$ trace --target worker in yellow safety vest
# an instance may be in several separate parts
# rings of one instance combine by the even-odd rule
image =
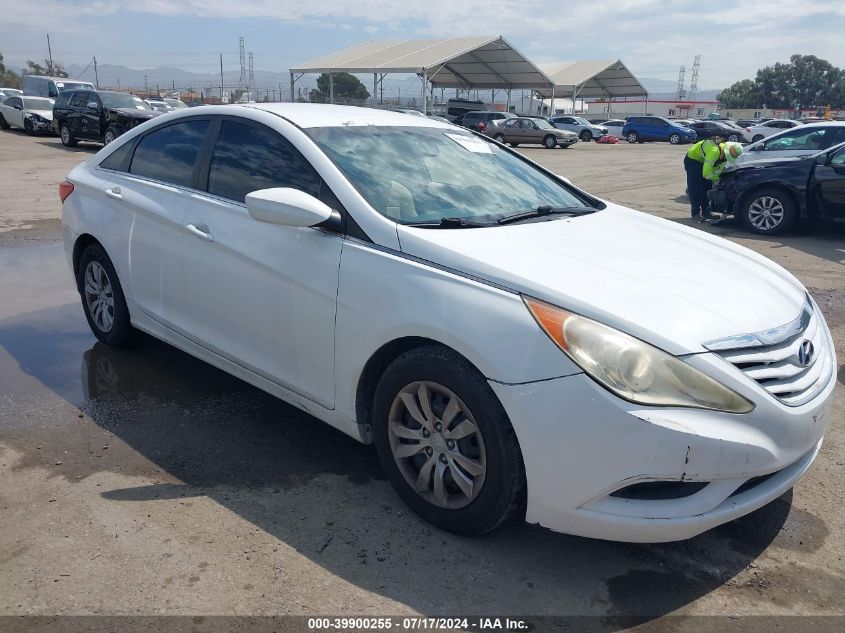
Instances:
[[[684,159],[684,165],[687,182],[687,191],[690,202],[692,220],[701,222],[711,218],[708,208],[709,204],[707,194],[713,183],[717,181],[724,168],[733,163],[742,154],[743,148],[739,143],[731,142],[725,143],[720,141],[719,136],[712,139],[706,139],[693,144],[687,152]]]

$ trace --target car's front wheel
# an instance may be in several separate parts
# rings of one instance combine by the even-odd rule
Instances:
[[[741,142],[741,137],[737,134],[732,134],[728,136],[728,141],[733,142]]]
[[[119,135],[119,132],[112,126],[106,130],[103,139],[104,145],[107,145],[114,141]]]
[[[680,144],[682,139],[680,135],[676,133],[674,133],[669,136],[669,142],[674,145]]]
[[[60,128],[60,137],[62,144],[69,147],[73,147],[77,145],[77,140],[73,138],[67,125],[61,123]]]
[[[493,139],[500,143],[504,143],[505,141],[505,136],[501,134],[496,134]]]
[[[789,229],[795,221],[797,214],[796,204],[790,195],[780,189],[774,188],[766,188],[753,193],[745,198],[742,208],[741,218],[746,226],[755,233],[764,234],[780,234]]]
[[[437,346],[428,346],[405,352],[390,364],[378,384],[373,401],[373,433],[380,460],[391,483],[405,503],[426,520],[443,529],[466,534],[479,534],[492,530],[511,517],[525,511],[525,475],[520,449],[513,429],[504,410],[484,377],[464,358],[452,350]]]
[[[105,344],[116,348],[129,347],[134,341],[138,333],[131,325],[129,312],[117,274],[111,261],[102,246],[95,243],[86,247],[79,259],[77,270],[77,285],[82,299],[83,309],[90,328],[96,337]]]
[[[33,125],[31,121],[25,118],[24,123],[24,130],[25,134],[30,135],[34,135],[35,131]]]
[[[591,132],[588,130],[583,130],[580,134],[579,136],[581,141],[585,142],[589,142],[593,140],[593,136]]]
[[[752,142],[757,142],[763,139],[765,137],[761,134],[757,134],[752,137]]]
[[[547,135],[543,140],[543,144],[546,149],[554,149],[557,145],[557,140],[555,136],[551,135]]]

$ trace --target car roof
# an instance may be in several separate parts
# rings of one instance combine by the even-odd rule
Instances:
[[[403,126],[447,128],[453,130],[455,126],[424,117],[410,117],[405,113],[364,107],[323,104],[293,103],[264,103],[258,104],[219,105],[192,108],[192,112],[207,112],[212,111],[218,114],[230,114],[237,115],[244,108],[266,111],[284,118],[302,128],[356,126]]]

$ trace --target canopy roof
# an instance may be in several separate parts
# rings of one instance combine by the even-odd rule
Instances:
[[[608,98],[647,95],[647,91],[620,59],[606,60],[594,60],[546,63],[540,65],[545,74],[550,77],[555,87],[553,96],[572,98],[574,91],[579,98],[602,97]],[[537,89],[545,97],[552,97],[552,92],[549,88]]]
[[[552,81],[547,75],[500,36],[485,36],[422,40],[399,40],[368,42],[339,51],[291,69],[292,73],[346,72],[351,73],[425,73],[429,81],[437,88],[467,88],[490,89],[506,88],[529,89],[550,88]]]

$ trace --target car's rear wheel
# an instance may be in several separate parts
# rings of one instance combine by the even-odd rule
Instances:
[[[96,337],[105,344],[117,348],[131,346],[137,335],[137,331],[132,327],[128,309],[119,279],[112,263],[102,246],[95,244],[88,245],[80,257],[77,269],[77,285],[82,299],[83,309],[90,328]]]
[[[510,145],[513,148],[515,148],[519,146],[519,143],[515,143],[511,142]]]
[[[106,130],[103,139],[104,145],[107,145],[114,141],[119,135],[119,132],[112,126]]]
[[[73,147],[77,145],[77,140],[73,138],[67,125],[62,124],[60,127],[60,137],[62,144],[69,147]]]
[[[588,130],[584,130],[580,133],[579,137],[581,141],[586,142],[590,142],[593,140],[593,136],[591,132]]]
[[[741,140],[740,136],[737,134],[732,134],[728,136],[728,141],[733,142],[740,142]]]
[[[680,144],[682,139],[680,135],[676,133],[674,133],[669,136],[669,142],[674,145]]]
[[[384,470],[396,490],[405,503],[426,520],[444,529],[465,534],[479,534],[493,529],[512,516],[524,511],[525,477],[521,454],[515,434],[504,410],[486,380],[468,361],[452,350],[438,346],[427,346],[406,352],[390,364],[378,384],[373,401],[373,429],[376,447]]]
[[[763,139],[765,137],[761,134],[757,134],[752,137],[752,142],[757,142]]]
[[[797,217],[797,208],[794,199],[782,189],[772,188],[767,188],[756,191],[745,197],[741,215],[742,221],[751,231],[761,234],[780,234],[789,229],[794,223]]]
[[[4,115],[0,114],[0,129],[6,130],[10,129],[10,126],[3,116]]]
[[[496,134],[493,139],[500,143],[504,143],[505,141],[505,136],[501,134]]]
[[[637,132],[629,132],[626,137],[626,140],[630,143],[635,143],[639,142],[639,136]]]
[[[547,135],[543,140],[543,144],[546,149],[554,149],[557,145],[557,140],[555,136],[551,135]]]

